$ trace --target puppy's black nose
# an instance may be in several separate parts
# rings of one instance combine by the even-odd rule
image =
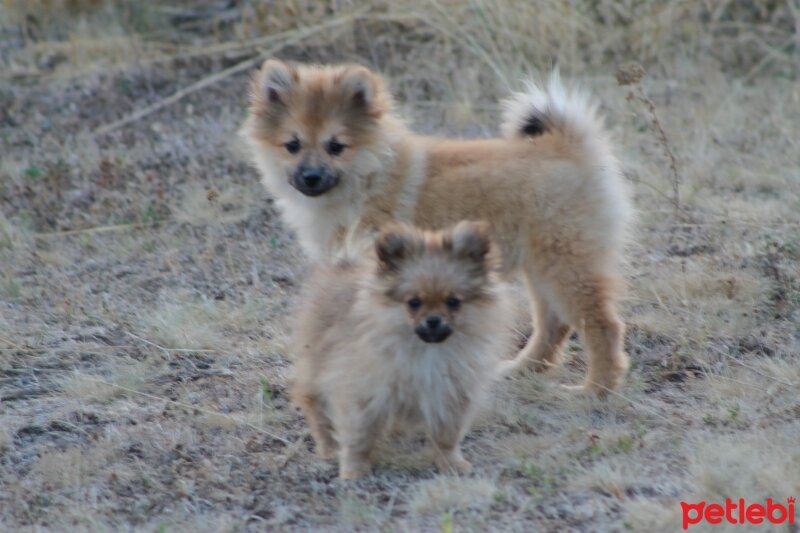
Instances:
[[[321,175],[315,171],[310,171],[303,173],[302,178],[304,185],[310,189],[314,189],[321,183],[322,179]]]
[[[426,325],[429,329],[434,330],[438,328],[442,324],[442,320],[440,316],[434,315],[426,317]]]

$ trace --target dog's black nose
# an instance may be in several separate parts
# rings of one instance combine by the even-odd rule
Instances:
[[[339,180],[338,175],[331,173],[330,170],[322,166],[307,166],[303,165],[297,169],[290,181],[291,185],[305,196],[314,197],[322,195],[336,186]]]
[[[415,332],[424,342],[431,343],[437,343],[442,342],[450,336],[453,331],[451,327],[441,316],[435,315],[428,316],[415,327]]]
[[[440,316],[434,315],[426,317],[426,325],[429,329],[434,330],[438,328],[442,324],[442,320]]]
[[[302,175],[303,184],[310,189],[314,189],[318,187],[322,180],[322,176],[318,173],[313,171],[311,172],[307,172]]]

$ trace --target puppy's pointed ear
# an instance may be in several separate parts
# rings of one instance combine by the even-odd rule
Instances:
[[[358,66],[346,67],[341,79],[341,86],[353,109],[365,112],[371,115],[379,115],[385,111],[387,106],[387,95],[384,89],[382,79],[365,67]]]
[[[419,245],[419,237],[414,229],[408,226],[401,224],[393,224],[384,228],[376,240],[375,249],[378,260],[380,270],[385,273],[398,271],[404,261],[415,255]]]
[[[490,227],[486,222],[466,221],[461,221],[452,230],[449,240],[451,244],[452,253],[459,257],[471,260],[481,264],[488,264],[492,249],[492,242],[490,236]]]
[[[281,61],[276,59],[268,59],[263,64],[258,75],[258,83],[255,89],[260,94],[254,95],[270,104],[285,104],[287,96],[291,90],[296,78],[296,73],[293,68]]]

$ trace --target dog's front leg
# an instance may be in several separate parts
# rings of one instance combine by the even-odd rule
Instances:
[[[382,422],[380,418],[362,413],[353,413],[348,418],[347,422],[340,427],[338,433],[338,439],[340,444],[339,457],[340,462],[339,473],[341,479],[356,479],[368,475],[371,471],[371,454],[373,447],[381,432]]]
[[[472,466],[463,456],[460,448],[460,444],[464,430],[464,424],[461,419],[451,425],[443,425],[439,427],[432,428],[430,437],[433,454],[434,462],[436,466],[441,472],[454,473],[467,473],[471,471]]]

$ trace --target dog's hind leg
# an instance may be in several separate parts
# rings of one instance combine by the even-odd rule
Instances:
[[[504,362],[502,370],[505,373],[522,368],[530,368],[537,372],[542,372],[559,365],[562,358],[562,349],[571,331],[569,324],[561,318],[558,311],[550,302],[542,290],[536,290],[534,275],[526,272],[525,280],[530,295],[533,313],[533,334],[525,346],[514,359]]]
[[[579,273],[566,271],[557,284],[551,286],[558,300],[559,307],[563,309],[571,324],[578,330],[588,354],[588,363],[587,374],[583,389],[602,394],[619,386],[624,379],[629,367],[629,359],[624,350],[624,336],[625,326],[618,316],[615,305],[618,290],[616,281],[613,277],[584,272]]]
[[[619,285],[612,276],[592,271],[592,265],[602,261],[594,261],[591,256],[578,261],[559,261],[557,265],[552,265],[547,274],[527,277],[534,303],[534,325],[536,329],[531,340],[515,359],[504,363],[501,370],[505,373],[517,368],[529,366],[537,370],[544,370],[558,363],[563,345],[570,331],[570,325],[578,331],[588,353],[588,369],[584,389],[601,394],[615,388],[623,381],[629,365],[629,359],[624,350],[624,323],[619,319],[615,307]]]

